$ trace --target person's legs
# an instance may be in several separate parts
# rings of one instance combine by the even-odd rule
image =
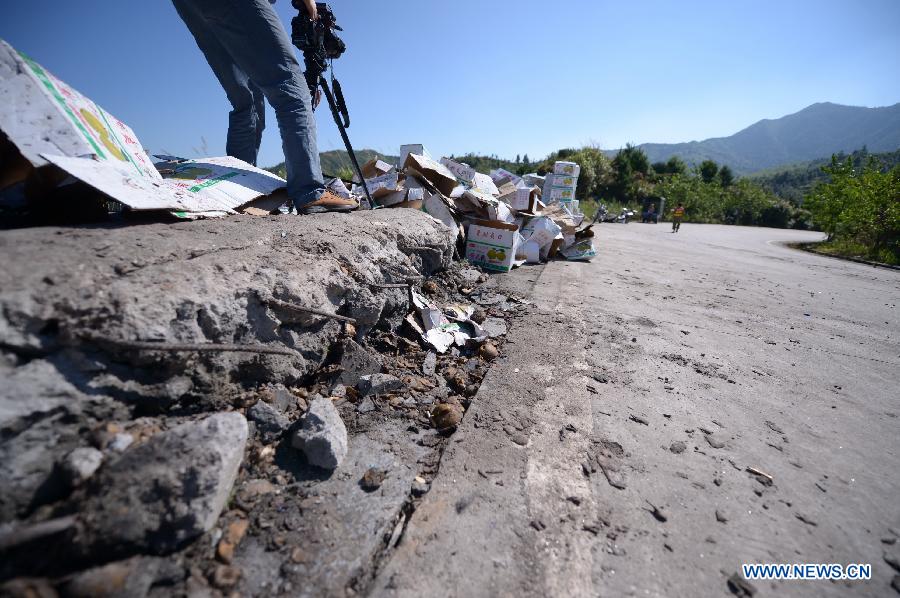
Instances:
[[[243,160],[251,164],[256,164],[261,137],[264,126],[264,96],[243,71],[235,63],[230,54],[217,38],[204,15],[192,0],[172,0],[175,8],[191,32],[213,71],[226,93],[227,97],[233,108],[229,115],[229,125],[226,147],[227,155]]]
[[[280,20],[268,0],[179,0],[192,4],[205,18],[214,35],[227,50],[238,66],[263,93],[275,110],[282,138],[286,162],[289,197],[299,206],[316,200],[324,191],[324,182],[319,161],[316,138],[316,127],[308,88],[288,36]]]
[[[250,80],[249,85],[254,98],[254,108],[256,123],[256,143],[255,147],[258,154],[261,144],[263,132],[265,128],[265,109],[266,105],[265,95],[259,87]]]
[[[234,108],[229,115],[229,126],[226,144],[226,151],[227,155],[236,157],[256,166],[263,133],[265,126],[265,96],[246,75],[235,66],[240,81],[247,90],[247,95],[239,105],[232,102]]]

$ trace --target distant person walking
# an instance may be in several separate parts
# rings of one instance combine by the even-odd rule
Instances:
[[[676,207],[672,211],[672,232],[675,233],[679,232],[682,221],[685,213],[685,209],[682,203],[679,202]]]

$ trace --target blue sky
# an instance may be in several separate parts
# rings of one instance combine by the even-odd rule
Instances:
[[[789,0],[667,1],[663,0],[539,2],[535,0],[382,0],[332,0],[349,49],[336,68],[351,109],[353,145],[395,154],[401,143],[424,143],[437,155],[479,152],[514,158],[518,153],[540,158],[557,148],[593,144],[615,149],[629,142],[675,142],[729,135],[762,118],[777,118],[819,101],[868,106],[894,105],[900,98],[900,0]],[[0,36],[42,63],[45,67],[133,127],[148,151],[189,156],[223,154],[229,104],[192,38],[168,1],[31,0],[4,5]],[[271,112],[259,163],[274,164],[283,160],[276,121]],[[341,148],[342,142],[325,106],[318,111],[320,150]],[[278,0],[276,8],[287,24],[293,15],[289,0]]]

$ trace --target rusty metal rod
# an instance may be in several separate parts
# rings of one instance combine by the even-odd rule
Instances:
[[[328,312],[321,310],[297,305],[269,297],[262,297],[263,301],[271,305],[285,309],[312,314],[356,325],[356,320],[352,318]]]
[[[190,343],[176,343],[145,341],[131,341],[98,335],[85,335],[90,340],[110,344],[128,350],[175,352],[239,352],[293,356],[298,356],[298,352],[292,349],[253,344]]]

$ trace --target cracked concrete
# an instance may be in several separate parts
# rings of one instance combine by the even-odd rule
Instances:
[[[0,391],[0,538],[8,547],[0,559],[0,591],[23,587],[67,589],[90,568],[90,584],[117,584],[136,561],[131,554],[159,554],[158,565],[136,585],[140,597],[202,592],[213,596],[237,590],[246,595],[343,595],[367,591],[382,561],[401,536],[410,512],[428,489],[452,430],[437,432],[428,415],[439,401],[468,406],[488,368],[475,345],[435,357],[404,320],[411,311],[406,284],[430,281],[442,303],[465,301],[487,278],[453,261],[455,233],[417,210],[388,210],[345,215],[229,219],[171,224],[13,230],[0,234],[0,371],[7,382]],[[178,430],[195,430],[214,413],[248,414],[262,403],[277,427],[251,420],[237,475],[198,475],[216,462],[209,451],[172,450],[163,440]],[[289,443],[303,413],[317,397],[331,398],[347,428],[350,452],[336,471],[315,468]],[[121,541],[99,523],[133,517],[155,521],[151,505],[170,501],[181,519],[165,524],[177,531],[147,548],[137,536]],[[60,463],[75,449],[103,452],[98,471],[75,488],[61,476]],[[210,343],[291,349],[292,355],[124,347],[117,340],[201,346]],[[357,385],[364,374],[395,374],[403,384],[362,401]],[[177,480],[167,487],[126,482],[138,459]],[[231,488],[228,500],[211,528],[209,510],[197,512],[196,492],[218,497]],[[518,306],[503,300],[481,308],[499,323]],[[385,474],[378,488],[364,490],[359,480],[373,467]],[[285,303],[354,319],[354,324],[290,308]],[[217,441],[243,446],[243,434]]]

